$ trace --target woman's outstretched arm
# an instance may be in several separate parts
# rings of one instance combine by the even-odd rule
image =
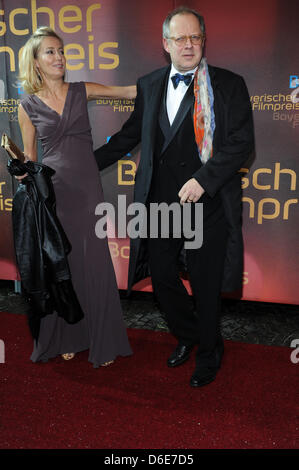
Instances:
[[[89,100],[95,100],[101,97],[106,97],[126,99],[134,99],[136,96],[136,85],[128,86],[108,86],[96,83],[89,82],[85,82],[87,98]]]

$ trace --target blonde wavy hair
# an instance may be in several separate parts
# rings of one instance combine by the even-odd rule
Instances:
[[[19,66],[19,79],[23,87],[28,94],[33,94],[39,92],[43,87],[43,83],[41,77],[36,69],[35,63],[42,41],[46,37],[54,37],[58,39],[63,47],[63,40],[58,36],[54,30],[46,26],[42,26],[36,30],[26,43],[23,48],[20,59]]]

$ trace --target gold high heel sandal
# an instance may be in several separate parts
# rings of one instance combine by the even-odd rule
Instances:
[[[73,359],[75,357],[75,353],[64,353],[66,354],[62,354],[61,356],[63,359],[67,361]]]
[[[106,362],[100,365],[103,367],[106,367],[114,363],[114,360]]]

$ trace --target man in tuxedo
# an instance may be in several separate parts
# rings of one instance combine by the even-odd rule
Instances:
[[[135,177],[134,201],[146,204],[147,209],[151,203],[170,203],[191,204],[193,217],[196,204],[203,203],[203,227],[197,228],[203,230],[203,245],[199,248],[184,249],[185,235],[164,238],[159,231],[159,238],[131,239],[128,284],[129,293],[133,284],[151,274],[154,292],[167,320],[170,331],[178,340],[177,346],[168,359],[167,363],[169,367],[179,366],[189,359],[192,350],[196,347],[196,364],[190,383],[194,387],[200,387],[213,381],[219,369],[224,349],[220,329],[220,293],[241,288],[242,282],[241,185],[240,169],[253,150],[253,129],[251,107],[248,92],[242,77],[224,69],[208,66],[203,54],[205,39],[205,26],[203,17],[197,12],[188,8],[181,7],[169,13],[163,24],[163,47],[170,55],[172,65],[152,72],[137,81],[137,94],[134,111],[118,133],[113,136],[107,144],[94,152],[100,170],[115,162],[130,151],[141,141],[141,158]],[[181,279],[182,260],[188,274],[193,296],[189,296]]]

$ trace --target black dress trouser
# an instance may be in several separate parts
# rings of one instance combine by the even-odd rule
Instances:
[[[154,292],[162,310],[165,314],[170,331],[177,338],[180,343],[188,345],[198,345],[197,360],[201,365],[218,366],[216,357],[223,348],[223,343],[220,331],[220,297],[227,238],[227,225],[224,215],[203,231],[203,245],[197,249],[185,249],[186,264],[195,304],[189,295],[180,277],[179,257],[184,243],[184,238],[148,238],[148,244],[149,262]]]

